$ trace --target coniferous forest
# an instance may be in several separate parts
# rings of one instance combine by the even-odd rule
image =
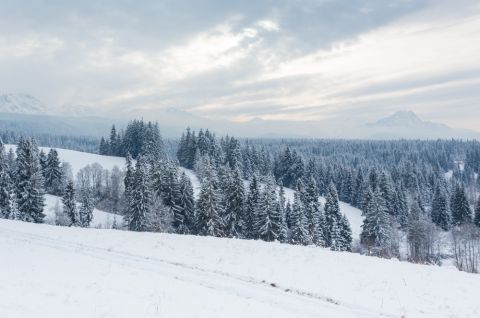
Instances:
[[[97,208],[123,216],[125,224],[115,224],[115,228],[136,231],[147,231],[260,240],[328,248],[334,251],[349,251],[386,258],[402,258],[401,249],[407,250],[406,259],[414,263],[439,264],[446,258],[444,244],[452,244],[457,268],[477,273],[480,254],[480,202],[478,198],[480,186],[480,143],[476,141],[450,140],[398,140],[386,141],[362,140],[283,139],[243,139],[230,136],[218,136],[207,129],[196,131],[187,128],[178,140],[163,140],[158,124],[134,119],[122,131],[113,126],[109,134],[97,143],[98,154],[127,158],[125,166],[108,170],[95,163],[80,169],[74,179],[67,163],[61,162],[56,150],[40,151],[35,138],[17,137],[18,145],[15,152],[6,150],[2,143],[0,151],[0,217],[38,223],[43,222],[44,193],[62,196],[62,205],[55,218],[56,225],[89,227],[93,210]],[[362,210],[363,222],[359,239],[353,237],[350,222],[340,208],[340,201]],[[85,139],[64,137],[63,144],[77,150],[87,144]],[[196,196],[190,174],[195,174],[200,182]],[[49,145],[46,141],[59,139],[44,137],[38,140]],[[294,189],[293,197],[289,198],[285,193]]]

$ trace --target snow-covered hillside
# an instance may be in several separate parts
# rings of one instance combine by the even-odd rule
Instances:
[[[107,156],[57,148],[56,149],[61,160],[70,163],[74,177],[79,170],[89,164],[98,163],[104,168],[111,170],[115,165],[121,169],[125,168],[125,159],[120,157]],[[363,221],[363,218],[360,210],[344,202],[340,202],[340,207],[341,213],[346,215],[351,225],[353,238],[358,239],[361,232],[361,225]],[[198,197],[200,190],[200,182],[195,174],[192,170],[181,168],[192,181],[195,196]],[[287,200],[293,203],[293,198],[294,190],[285,187],[285,195]],[[16,146],[14,145],[6,145],[7,152],[12,147],[15,151]],[[47,147],[39,147],[47,153],[51,149]],[[323,204],[326,200],[321,196],[320,200]]]
[[[0,317],[251,317],[479,317],[480,276],[432,266],[425,266],[346,253],[332,252],[325,249],[254,241],[149,233],[59,227],[4,220],[0,220],[0,253],[5,256],[0,264]]]

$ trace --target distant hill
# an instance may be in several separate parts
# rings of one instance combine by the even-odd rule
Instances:
[[[480,133],[474,131],[463,129],[458,129],[452,128],[444,124],[428,121],[421,120],[413,111],[400,111],[381,119],[373,123],[368,124],[363,127],[362,133],[365,138],[384,139],[410,138],[427,139],[448,138],[479,139],[480,137]]]

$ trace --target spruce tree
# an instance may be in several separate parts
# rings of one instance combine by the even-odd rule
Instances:
[[[224,236],[224,225],[222,217],[221,217],[223,213],[222,198],[215,184],[219,181],[214,179],[216,179],[216,175],[213,170],[207,172],[208,176],[202,184],[196,210],[197,212],[197,222],[196,227],[199,235],[203,235],[220,237]],[[209,166],[208,170],[212,170]]]
[[[467,199],[465,191],[463,187],[459,185],[457,185],[451,200],[452,224],[456,226],[471,222],[472,220],[472,212],[469,204]]]
[[[178,213],[182,215],[183,222],[177,228],[177,233],[186,234],[196,234],[195,213],[195,209],[194,194],[192,185],[190,180],[188,176],[183,172],[180,178],[180,198],[179,205],[180,209]]]
[[[9,172],[9,168],[7,164],[7,157],[3,143],[0,140],[0,218],[9,219],[13,217],[12,204],[12,199],[11,201],[13,185],[10,176]]]
[[[134,169],[132,165],[132,157],[128,153],[126,157],[126,162],[124,182],[124,196],[125,200],[124,217],[125,223],[128,225],[130,222],[131,217],[130,212],[130,208],[132,205],[131,201],[133,200],[133,189],[134,183],[135,173]]]
[[[231,179],[226,188],[227,192],[225,196],[226,199],[225,212],[223,216],[225,227],[225,235],[229,237],[243,237],[245,225],[245,213],[244,209],[245,203],[245,191],[243,181],[241,177],[239,168],[237,167],[234,171]]]
[[[274,182],[272,177],[270,177],[265,185],[256,208],[254,224],[254,228],[256,233],[256,237],[265,241],[275,241],[280,239],[283,230],[282,217],[278,208],[278,204]]]
[[[324,246],[323,230],[321,222],[322,218],[320,209],[319,196],[317,185],[313,177],[311,177],[305,188],[304,206],[308,225],[308,229],[309,235],[314,245]]]
[[[325,220],[325,243],[329,248],[332,244],[332,240],[336,238],[336,231],[338,231],[338,225],[340,222],[341,217],[338,197],[337,192],[335,185],[332,182],[329,187],[324,208]]]
[[[479,227],[480,227],[480,196],[476,204],[475,209],[474,224]]]
[[[55,195],[61,193],[62,177],[62,172],[58,155],[57,151],[54,149],[50,149],[49,153],[48,153],[45,165],[43,174],[45,179],[44,181],[45,189],[48,193]]]
[[[385,257],[390,257],[395,253],[392,250],[393,231],[392,222],[382,195],[378,188],[368,196],[372,198],[364,208],[364,212],[365,218],[362,227],[361,242],[368,250],[370,254]]]
[[[44,205],[43,188],[43,178],[39,158],[39,152],[35,140],[21,138],[17,148],[15,189],[16,203],[18,211],[18,215],[20,219],[29,222],[42,223],[45,216],[43,212]]]
[[[291,223],[289,239],[291,244],[308,245],[312,243],[312,241],[308,231],[308,224],[307,219],[305,215],[305,208],[301,199],[300,193],[297,190],[294,195],[294,201],[291,210]]]
[[[69,181],[71,182],[68,182],[64,193],[62,198],[63,208],[64,214],[68,217],[69,221],[69,226],[76,226],[81,225],[77,209],[75,197],[75,193],[73,181]]]
[[[352,238],[352,232],[349,221],[348,220],[345,215],[342,215],[339,225],[340,229],[340,250],[343,251],[351,251],[352,243],[353,239]]]
[[[448,230],[450,226],[451,221],[450,216],[447,197],[444,192],[439,185],[436,188],[432,204],[431,216],[432,222],[444,230]]]
[[[93,219],[93,212],[95,207],[93,195],[89,188],[84,188],[79,190],[79,202],[80,204],[78,212],[79,218],[79,225],[83,227],[89,227]]]
[[[286,206],[286,201],[284,188],[282,184],[280,183],[278,194],[278,211],[281,217],[281,232],[279,238],[280,242],[287,242],[288,238],[288,228],[286,220],[287,215]]]
[[[146,231],[148,226],[148,220],[151,212],[152,204],[152,198],[151,187],[149,177],[148,166],[144,157],[139,157],[137,161],[130,192],[131,199],[128,213],[129,217],[129,230],[136,231]]]
[[[246,205],[245,218],[245,228],[244,232],[246,238],[255,238],[254,224],[256,216],[257,205],[259,204],[260,198],[260,189],[258,181],[257,176],[254,174],[250,183],[249,188]]]

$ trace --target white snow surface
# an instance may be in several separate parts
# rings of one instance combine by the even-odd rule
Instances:
[[[94,163],[98,163],[105,169],[112,170],[116,166],[121,169],[125,169],[125,159],[121,157],[107,156],[100,155],[77,151],[58,148],[54,148],[57,150],[59,157],[61,161],[67,162],[71,165],[73,176],[76,177],[78,171],[88,165]],[[7,153],[11,147],[15,152],[16,148],[16,145],[5,145]],[[38,147],[46,153],[50,151],[51,147]]]
[[[115,222],[120,225],[123,224],[123,216],[99,210],[95,208],[93,212],[93,218],[90,226],[96,228],[111,228]],[[61,197],[56,196],[47,194],[45,196],[45,205],[43,213],[46,215],[44,221],[49,224],[55,224],[55,205],[58,203],[62,207],[62,201]]]
[[[167,234],[59,227],[0,219],[0,252],[3,256],[0,265],[0,317],[12,318],[27,317],[267,317],[479,317],[480,276],[432,266],[425,266],[349,253],[332,252],[327,249],[254,241]]]

